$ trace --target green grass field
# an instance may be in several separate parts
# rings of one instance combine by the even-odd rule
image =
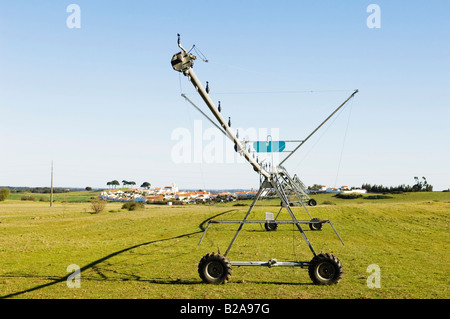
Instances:
[[[227,298],[235,299],[280,298],[363,298],[386,299],[409,298],[449,298],[449,229],[450,193],[413,193],[394,195],[388,199],[337,199],[328,194],[313,196],[320,205],[308,208],[312,216],[331,220],[346,244],[341,244],[329,225],[325,224],[321,231],[304,230],[316,251],[331,252],[341,260],[344,268],[343,278],[338,284],[330,286],[317,286],[312,284],[307,269],[288,267],[234,267],[230,282],[223,285],[208,285],[201,282],[197,272],[197,265],[204,254],[214,251],[225,251],[238,226],[234,224],[211,224],[202,245],[196,246],[209,219],[242,219],[249,206],[232,206],[236,203],[217,204],[213,206],[201,205],[172,206],[148,205],[137,211],[121,211],[121,203],[108,203],[104,212],[92,215],[89,200],[95,193],[79,192],[83,194],[57,194],[67,199],[61,199],[50,208],[48,202],[21,201],[13,196],[0,204],[0,297],[5,298]],[[310,261],[313,256],[298,231],[293,231],[292,225],[280,225],[276,232],[267,232],[257,224],[246,224],[228,256],[232,260],[255,260],[266,261],[270,259]],[[266,211],[278,212],[279,199],[259,202],[250,219],[263,219]],[[367,266],[377,264],[381,271],[381,288],[367,288]],[[66,268],[73,263],[81,268],[81,288],[68,288],[66,279],[70,273]],[[310,219],[300,206],[293,209],[299,219]],[[289,219],[285,211],[280,214],[280,219]]]
[[[94,197],[98,196],[98,191],[77,191],[79,192],[55,193],[53,197],[54,202],[88,202]],[[24,196],[33,196],[37,202],[38,201],[50,202],[50,194],[47,193],[43,194],[39,193],[23,192],[18,193],[11,193],[8,198],[10,200],[20,200]]]

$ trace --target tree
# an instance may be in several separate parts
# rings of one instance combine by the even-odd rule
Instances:
[[[420,192],[422,188],[422,184],[417,176],[415,176],[414,179],[416,183],[417,184],[413,185],[413,191],[418,192],[419,190]]]
[[[125,187],[125,185],[129,185],[129,182],[125,180],[122,180],[123,187]]]
[[[152,186],[151,185],[149,182],[144,182],[140,187],[148,189]]]
[[[92,187],[89,187],[89,186],[84,189],[87,191],[92,191]]]
[[[414,179],[416,183],[413,187],[413,191],[432,191],[433,188],[432,185],[429,185],[425,177],[423,176],[421,182],[417,176],[415,176]]]
[[[432,192],[434,187],[428,183],[425,177],[422,177],[422,181],[416,176],[414,177],[415,183],[413,186],[403,184],[395,187],[391,186],[392,187],[386,187],[379,185],[363,184],[361,188],[365,189],[369,192],[374,193],[391,193],[414,192],[421,192],[419,191]]]
[[[106,205],[106,201],[97,197],[97,198],[92,199],[91,203],[91,207],[93,211],[93,213],[97,214],[103,211],[104,210]]]
[[[426,190],[428,188],[428,184],[426,178],[424,177],[422,177],[423,183],[422,182],[424,190]]]
[[[422,177],[423,181],[424,191],[428,192],[432,192],[433,190],[433,186],[429,184],[428,183],[425,177]]]
[[[10,190],[7,188],[4,188],[0,189],[0,201],[5,201],[9,195],[10,194]]]
[[[120,184],[117,180],[113,180],[111,183],[112,187],[113,185],[115,189],[117,185],[118,187]]]
[[[315,192],[319,191],[323,186],[318,184],[315,184],[311,187],[312,186],[308,186],[308,189]]]
[[[108,189],[109,188],[111,188],[112,184],[111,180],[110,182],[107,182]]]

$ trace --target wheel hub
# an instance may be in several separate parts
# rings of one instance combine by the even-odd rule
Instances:
[[[211,278],[216,279],[222,276],[222,275],[224,271],[223,267],[220,263],[216,262],[211,262],[207,265],[206,270],[206,275]]]
[[[335,274],[335,268],[329,263],[323,262],[325,263],[320,264],[317,269],[317,273],[321,278],[326,279],[332,279]]]

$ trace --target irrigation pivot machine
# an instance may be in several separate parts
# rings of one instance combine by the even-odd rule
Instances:
[[[311,230],[320,230],[325,223],[330,225],[343,245],[344,244],[331,221],[318,218],[312,218],[306,207],[316,205],[314,200],[310,199],[304,185],[297,176],[291,177],[282,164],[296,151],[327,121],[359,91],[356,90],[326,119],[307,137],[300,141],[293,141],[300,143],[279,164],[259,162],[258,158],[254,159],[250,146],[257,152],[277,152],[283,149],[287,141],[273,141],[269,138],[265,141],[256,141],[248,145],[249,141],[239,140],[238,135],[231,128],[230,120],[226,121],[221,113],[220,102],[217,108],[209,96],[208,81],[205,89],[197,77],[193,69],[194,60],[198,58],[183,48],[178,34],[178,45],[181,51],[173,55],[171,62],[173,69],[184,74],[193,85],[215,118],[218,124],[209,117],[183,93],[182,97],[189,102],[234,143],[234,149],[249,162],[255,171],[260,174],[261,185],[243,220],[210,220],[200,240],[200,244],[204,237],[206,232],[211,224],[220,223],[233,223],[240,224],[225,253],[210,253],[201,258],[198,267],[200,278],[206,283],[218,284],[227,282],[231,278],[232,266],[256,266],[275,267],[279,266],[307,268],[312,282],[319,285],[336,284],[341,278],[344,269],[339,259],[331,254],[316,252],[301,226],[308,225]],[[276,231],[278,224],[291,224],[295,225],[314,256],[311,261],[280,261],[273,259],[266,261],[231,261],[226,257],[245,223],[264,223],[266,231]],[[275,218],[272,213],[265,213],[265,220],[249,220],[248,218],[256,203],[261,198],[268,195],[280,197],[280,210]],[[291,207],[294,203],[302,206],[310,219],[306,220],[298,220]],[[286,209],[291,219],[287,220],[277,220],[282,209]]]

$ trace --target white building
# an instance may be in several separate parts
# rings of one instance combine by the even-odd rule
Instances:
[[[309,193],[367,193],[367,190],[358,188],[350,188],[347,186],[342,186],[339,188],[328,187],[321,185],[321,187],[317,190],[310,190]]]

